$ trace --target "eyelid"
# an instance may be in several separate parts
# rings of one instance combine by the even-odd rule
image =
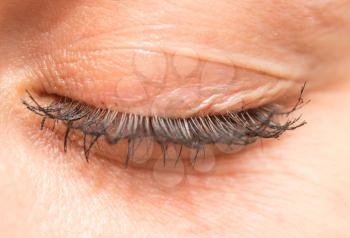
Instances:
[[[222,144],[229,146],[242,146],[254,143],[258,139],[273,138],[277,138],[286,131],[298,128],[306,124],[300,117],[290,120],[289,115],[300,107],[304,103],[302,97],[304,87],[303,87],[299,98],[295,106],[289,111],[283,112],[281,107],[274,105],[268,105],[264,107],[219,115],[185,118],[173,118],[147,117],[138,115],[115,112],[98,108],[93,108],[78,102],[73,101],[67,98],[56,99],[47,105],[43,105],[28,92],[28,98],[23,100],[24,105],[31,111],[42,117],[41,128],[43,128],[48,119],[54,120],[54,126],[58,122],[62,123],[66,127],[64,135],[64,149],[67,150],[67,146],[68,138],[72,131],[76,130],[82,133],[83,139],[83,147],[87,160],[90,150],[100,137],[104,137],[110,145],[117,144],[122,140],[127,140],[128,144],[128,150],[127,157],[125,161],[127,164],[130,157],[133,153],[135,140],[150,138],[162,148],[167,148],[168,144],[184,146],[197,151],[203,150],[204,146]],[[280,120],[283,115],[287,118],[281,122]],[[90,142],[86,142],[86,138],[90,138]]]
[[[235,65],[206,61],[199,57],[188,57],[188,50],[180,50],[174,54],[170,54],[151,51],[128,49],[121,49],[116,52],[99,52],[95,54],[90,52],[76,53],[66,51],[39,61],[37,76],[45,92],[68,97],[95,106],[144,115],[173,116],[188,116],[206,113],[218,113],[235,110],[245,107],[257,107],[275,100],[295,87],[298,82],[283,79],[249,69],[241,68]]]

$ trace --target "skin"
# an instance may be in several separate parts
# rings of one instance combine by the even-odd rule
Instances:
[[[350,129],[350,43],[350,0],[318,1],[229,1],[170,1],[145,0],[126,1],[2,0],[0,6],[0,110],[0,237],[255,237],[349,237],[350,204],[349,147],[348,136]],[[126,169],[121,165],[97,154],[91,156],[90,163],[86,163],[80,145],[72,143],[67,154],[62,149],[62,134],[48,129],[39,130],[40,119],[20,104],[27,88],[37,94],[55,93],[99,106],[132,112],[155,113],[148,109],[157,101],[168,102],[170,93],[182,86],[173,75],[168,78],[164,95],[147,94],[142,105],[135,102],[134,96],[143,93],[135,87],[135,71],[130,66],[132,52],[139,51],[167,56],[178,53],[182,71],[199,58],[212,66],[210,73],[225,65],[224,75],[234,68],[250,74],[239,87],[229,92],[233,94],[247,88],[253,89],[275,81],[290,85],[282,90],[272,83],[271,87],[262,91],[263,97],[253,90],[246,94],[252,107],[279,99],[281,95],[294,95],[304,81],[309,82],[303,98],[312,100],[296,113],[302,113],[307,125],[284,135],[278,140],[266,140],[245,148],[240,153],[216,156],[216,167],[208,173],[192,172],[191,166],[184,165],[186,172],[180,184],[169,189],[159,185],[152,169],[133,166]],[[150,79],[156,78],[162,64],[162,57],[155,60],[144,60],[150,77],[141,82],[147,90],[151,87]],[[120,101],[119,105],[107,90],[120,83],[120,77],[128,79],[122,88]],[[181,105],[176,110],[166,111],[161,107],[159,114],[190,115],[194,112]],[[181,95],[195,105],[200,103],[183,91]],[[231,104],[219,110],[225,111],[239,106]],[[215,111],[210,105],[200,111]],[[194,82],[191,87],[209,83]],[[214,76],[214,84],[223,83]],[[229,99],[221,96],[221,103]]]

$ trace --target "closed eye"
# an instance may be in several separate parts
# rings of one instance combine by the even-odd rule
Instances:
[[[41,127],[56,128],[57,134],[61,134],[64,150],[67,151],[69,143],[73,141],[81,147],[88,162],[92,154],[113,160],[121,160],[127,165],[138,157],[161,158],[164,162],[171,159],[177,161],[191,161],[192,166],[201,157],[206,158],[211,152],[218,158],[224,152],[237,151],[261,139],[279,138],[286,131],[297,129],[306,123],[299,117],[291,117],[291,113],[303,104],[302,96],[305,85],[303,86],[297,104],[288,109],[289,99],[299,88],[300,82],[295,78],[282,77],[268,72],[274,71],[268,68],[264,71],[257,65],[249,67],[234,62],[220,54],[214,59],[209,57],[205,49],[197,54],[187,48],[174,51],[170,48],[156,49],[124,47],[95,51],[93,46],[85,50],[73,44],[63,49],[53,49],[49,57],[45,56],[38,59],[33,67],[32,79],[36,87],[28,84],[28,93],[24,103],[28,109],[41,117]]]
[[[78,132],[81,136],[83,150],[87,161],[94,146],[100,141],[111,146],[125,142],[127,147],[124,162],[126,166],[132,160],[140,144],[150,140],[159,146],[164,161],[169,157],[168,148],[178,148],[176,154],[176,160],[187,158],[182,153],[185,149],[195,151],[191,159],[195,162],[199,153],[204,153],[206,147],[214,145],[224,145],[229,148],[249,145],[260,139],[278,138],[286,131],[293,130],[307,124],[299,117],[290,119],[290,114],[304,104],[302,97],[305,86],[304,84],[296,104],[291,109],[286,111],[284,107],[275,103],[266,105],[256,108],[246,109],[218,114],[211,114],[188,117],[170,117],[146,116],[95,107],[64,97],[56,97],[45,106],[31,93],[27,91],[27,96],[23,101],[24,105],[31,111],[41,117],[42,130],[49,120],[64,127],[63,145],[66,152],[70,135]]]

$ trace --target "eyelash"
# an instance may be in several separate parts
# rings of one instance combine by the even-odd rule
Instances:
[[[42,106],[34,97],[31,93],[27,91],[28,99],[22,101],[29,110],[42,117],[41,124],[41,129],[43,129],[48,119],[54,120],[54,126],[60,121],[65,126],[64,145],[64,151],[67,151],[67,144],[72,130],[76,130],[82,133],[84,152],[87,162],[89,159],[90,150],[99,139],[104,137],[109,144],[114,145],[124,139],[128,141],[128,149],[125,164],[127,165],[133,154],[135,149],[135,141],[146,138],[150,138],[161,146],[164,161],[169,143],[181,146],[178,156],[179,160],[183,146],[196,150],[198,154],[207,144],[224,144],[229,146],[242,145],[242,146],[254,143],[257,139],[274,138],[280,137],[284,132],[296,129],[306,124],[306,122],[301,120],[301,116],[293,119],[289,119],[289,115],[305,104],[302,97],[305,88],[304,84],[297,102],[291,110],[283,112],[282,107],[277,104],[268,105],[253,109],[242,110],[237,112],[230,112],[220,115],[210,115],[185,118],[169,118],[153,116],[143,116],[121,112],[117,112],[106,109],[94,108],[90,106],[70,99],[65,97],[60,97],[47,106]],[[285,118],[282,123],[282,118]]]

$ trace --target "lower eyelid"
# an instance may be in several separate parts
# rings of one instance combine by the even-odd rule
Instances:
[[[106,143],[102,137],[97,146],[92,149],[89,159],[88,166],[94,163],[99,163],[102,159],[104,166],[117,167],[124,170],[131,170],[132,173],[141,171],[146,172],[152,172],[154,182],[164,188],[171,188],[176,186],[184,180],[186,175],[207,176],[212,176],[231,175],[233,171],[229,169],[230,164],[235,163],[229,161],[240,157],[242,153],[245,154],[249,151],[251,146],[238,146],[228,147],[225,145],[209,145],[205,147],[205,158],[203,152],[199,152],[196,162],[192,160],[196,155],[197,151],[188,149],[183,149],[182,155],[178,163],[177,156],[180,150],[179,146],[169,146],[167,153],[169,156],[164,166],[164,160],[161,148],[153,141],[152,155],[143,157],[143,151],[136,151],[136,156],[129,161],[129,165],[125,168],[125,158],[127,151],[127,142],[123,141],[122,143],[112,146]],[[53,122],[46,124],[44,131],[35,131],[39,129],[34,127],[31,133],[35,133],[38,138],[35,140],[42,141],[39,143],[45,143],[47,148],[54,149],[48,153],[55,152],[54,157],[58,157],[58,152],[65,156],[61,158],[68,158],[81,161],[85,159],[83,153],[82,135],[78,132],[73,133],[69,139],[68,151],[64,153],[62,143],[65,129],[60,125],[56,125],[53,131]],[[176,182],[171,180],[180,178],[178,177],[182,177],[180,181]],[[143,145],[148,147],[148,144]]]
[[[164,163],[167,160],[175,165],[180,162],[186,166],[189,173],[201,172],[209,173],[214,167],[215,163],[222,159],[222,157],[229,155],[235,156],[244,149],[245,146],[231,146],[231,147],[224,145],[207,145],[200,151],[179,146],[181,145],[167,145],[165,152],[160,145],[150,139],[150,141],[142,140],[138,146],[135,146],[135,149],[128,163],[128,167],[144,169],[152,169],[156,163],[160,160]],[[128,151],[127,152],[128,144],[126,140],[121,141],[119,144],[113,145],[108,144],[105,140],[101,139],[98,145],[93,150],[91,156],[97,156],[115,163],[119,163],[121,166],[125,166],[125,161]],[[80,141],[80,146],[82,146]]]

